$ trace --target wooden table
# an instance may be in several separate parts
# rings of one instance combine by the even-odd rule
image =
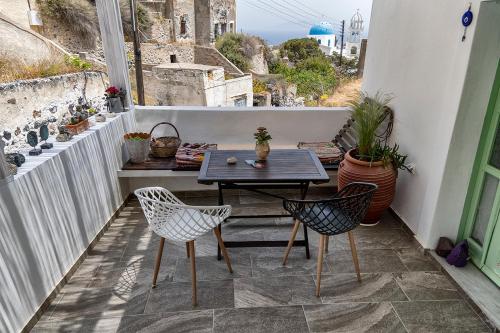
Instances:
[[[281,196],[264,191],[271,189],[298,189],[302,198],[306,197],[308,188],[310,183],[324,183],[329,181],[329,177],[315,153],[309,150],[278,149],[272,150],[263,169],[258,169],[246,164],[244,160],[256,160],[256,155],[254,150],[222,150],[206,152],[198,179],[199,184],[210,184],[217,183],[219,192],[219,204],[224,205],[223,189],[241,189],[284,199]],[[288,240],[281,241],[238,241],[224,242],[226,247],[287,247]],[[296,240],[293,246],[304,246],[306,250],[306,257],[310,258],[307,229],[304,224],[304,240]],[[277,217],[283,215],[253,215],[251,216],[231,216],[235,218]],[[235,156],[239,161],[234,165],[227,164],[227,158]],[[220,247],[218,251],[219,261],[221,258]]]

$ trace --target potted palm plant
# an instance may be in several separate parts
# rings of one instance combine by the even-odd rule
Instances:
[[[353,125],[358,141],[358,146],[346,153],[344,159],[339,165],[338,178],[338,184],[339,190],[352,182],[369,182],[378,185],[378,189],[374,196],[362,225],[375,226],[380,220],[382,213],[390,206],[394,197],[397,174],[399,169],[408,169],[405,165],[407,155],[399,154],[399,146],[396,144],[392,147],[387,144],[387,138],[381,139],[377,136],[377,131],[390,110],[388,106],[392,98],[387,94],[377,93],[372,97],[362,92],[360,98],[350,101],[351,116],[354,121]]]

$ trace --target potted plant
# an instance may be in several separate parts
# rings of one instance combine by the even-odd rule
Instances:
[[[86,130],[90,127],[89,120],[88,122],[89,113],[84,109],[82,105],[77,105],[74,110],[72,108],[70,111],[70,115],[69,119],[65,119],[63,123],[65,130],[70,136],[78,135]]]
[[[149,153],[149,143],[151,137],[149,133],[139,133],[133,132],[135,133],[128,133],[124,135],[125,143],[130,156],[130,161],[133,163],[141,163],[145,161]]]
[[[370,97],[365,93],[361,93],[360,99],[354,100],[349,103],[352,117],[354,121],[353,127],[357,135],[358,147],[345,153],[344,160],[339,164],[338,179],[339,190],[352,182],[368,182],[376,184],[378,188],[373,197],[372,201],[362,225],[376,225],[380,220],[382,213],[390,206],[394,197],[397,174],[399,169],[408,169],[405,165],[407,155],[400,154],[398,144],[391,147],[387,144],[387,138],[381,139],[377,136],[377,131],[390,110],[388,105],[392,98],[386,94],[378,93]]]
[[[114,86],[110,86],[105,90],[105,94],[107,102],[108,112],[113,113],[119,113],[123,111],[122,97],[124,96],[124,92],[120,89]]]
[[[257,157],[259,161],[265,161],[270,153],[270,149],[269,142],[272,138],[265,127],[258,127],[256,133],[254,133],[254,136],[256,140],[256,147],[255,149]]]

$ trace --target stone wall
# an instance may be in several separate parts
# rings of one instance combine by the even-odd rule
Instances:
[[[28,147],[25,143],[25,136],[28,131],[39,128],[43,122],[49,122],[49,130],[54,134],[57,130],[57,124],[68,111],[69,107],[76,105],[84,99],[97,109],[102,109],[104,102],[104,94],[107,78],[105,74],[94,72],[77,73],[38,79],[17,81],[0,85],[0,134],[8,141],[7,152],[16,151]]]
[[[171,55],[175,55],[176,62],[183,63],[194,63],[195,59],[195,54],[194,47],[190,45],[178,44],[179,43],[171,44],[163,44],[141,43],[141,51],[143,64],[157,64],[171,63]],[[128,53],[133,55],[133,43],[126,43]]]
[[[243,99],[247,104],[243,106],[252,107],[253,105],[253,84],[251,75],[248,75],[237,78],[228,80],[225,81],[226,85],[226,106],[238,106],[236,104],[237,100]]]
[[[240,69],[233,64],[216,49],[212,47],[205,47],[196,45],[194,48],[194,63],[198,64],[202,64],[214,66],[222,66],[227,74],[236,75],[242,75],[243,73]]]
[[[189,64],[179,64],[179,68],[174,68],[169,65],[154,66],[151,72],[144,72],[145,88],[149,96],[156,101],[155,105],[190,105],[211,106],[224,105],[225,101],[224,72],[222,68],[211,68],[204,70],[200,70],[200,66],[193,66],[190,68]]]

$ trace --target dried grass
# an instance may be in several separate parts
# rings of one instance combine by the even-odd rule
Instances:
[[[70,73],[81,72],[82,70],[80,67],[76,66],[62,57],[53,57],[48,59],[44,59],[32,64],[24,63],[22,60],[10,58],[5,56],[0,56],[0,82],[3,83],[19,80],[27,80],[31,79],[42,78],[64,74]]]
[[[342,82],[339,87],[335,90],[333,94],[326,99],[320,102],[322,106],[333,107],[339,107],[346,106],[350,103],[348,102],[360,94],[362,79],[357,79],[346,82]]]

